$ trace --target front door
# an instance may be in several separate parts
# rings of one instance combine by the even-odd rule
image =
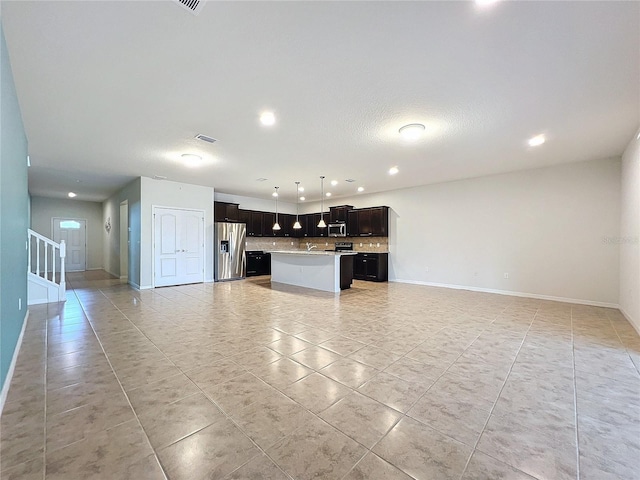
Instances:
[[[66,244],[66,256],[65,265],[66,271],[82,271],[86,270],[86,220],[82,219],[53,218],[53,239],[57,244],[64,240]],[[59,271],[59,265],[56,265],[56,270]]]
[[[156,207],[154,211],[154,283],[155,287],[196,283],[204,282],[204,211],[173,209]]]

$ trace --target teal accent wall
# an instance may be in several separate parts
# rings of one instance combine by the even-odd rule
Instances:
[[[29,217],[29,199],[27,179],[27,141],[17,97],[3,30],[0,23],[0,258],[0,389],[4,386],[8,371],[23,324],[27,308],[27,255],[26,246]],[[18,308],[19,299],[22,299],[22,308]]]

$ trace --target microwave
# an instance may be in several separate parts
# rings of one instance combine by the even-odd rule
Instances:
[[[328,224],[328,236],[331,237],[346,237],[347,232],[346,229],[346,223],[342,222],[343,223],[334,223]]]

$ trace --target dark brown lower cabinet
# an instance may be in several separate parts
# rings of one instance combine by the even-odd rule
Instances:
[[[246,277],[264,275],[270,275],[271,271],[271,257],[270,253],[265,253],[261,251],[248,251],[246,254],[247,268],[246,273]]]
[[[354,278],[360,280],[375,281],[382,282],[388,280],[388,253],[358,253],[354,260]]]

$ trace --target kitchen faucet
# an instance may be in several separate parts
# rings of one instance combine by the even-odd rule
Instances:
[[[313,248],[317,248],[317,246],[312,244],[310,243],[312,242],[308,242],[306,243],[307,251],[310,252]]]

